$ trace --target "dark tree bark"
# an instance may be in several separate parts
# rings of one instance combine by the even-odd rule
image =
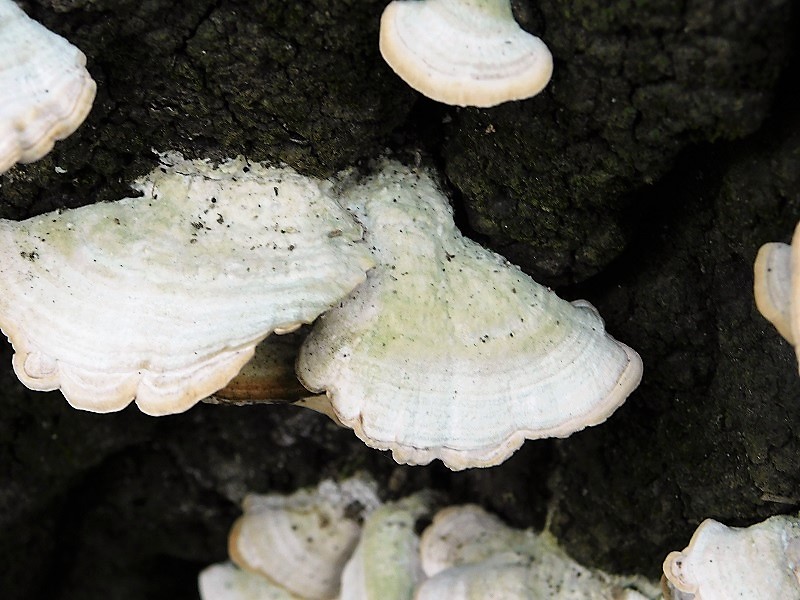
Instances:
[[[0,586],[5,599],[195,598],[197,571],[226,555],[225,537],[245,491],[286,491],[364,469],[375,475],[387,496],[397,497],[426,486],[441,490],[449,502],[479,502],[514,525],[542,527],[549,509],[552,529],[575,557],[591,565],[656,576],[665,553],[685,546],[694,527],[706,516],[741,526],[800,506],[800,389],[793,351],[754,309],[751,266],[760,243],[787,240],[800,214],[800,125],[788,84],[796,75],[798,14],[789,0],[754,0],[514,2],[517,19],[549,44],[556,60],[553,81],[539,97],[486,110],[449,108],[417,96],[385,66],[377,50],[378,19],[386,2],[375,0],[249,1],[243,0],[28,0],[19,3],[29,14],[83,49],[99,88],[94,108],[85,124],[41,161],[0,174],[0,217],[19,219],[50,210],[126,197],[129,183],[158,163],[154,150],[219,159],[243,153],[253,161],[283,161],[304,173],[325,176],[376,157],[388,148],[405,161],[419,161],[444,172],[464,232],[495,248],[568,298],[584,297],[597,304],[611,334],[640,351],[646,367],[641,387],[606,423],[563,440],[530,442],[500,467],[452,474],[440,465],[402,468],[318,415],[292,407],[199,405],[184,414],[152,420],[132,408],[112,416],[74,412],[59,395],[26,391],[10,371],[11,346],[4,344],[0,364]]]

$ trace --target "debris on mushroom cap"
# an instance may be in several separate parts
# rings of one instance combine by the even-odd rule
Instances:
[[[97,412],[120,410],[134,398],[144,412],[154,415],[181,412],[226,384],[252,355],[256,344],[275,329],[287,330],[310,321],[361,282],[373,261],[361,243],[361,229],[328,193],[326,183],[301,176],[289,168],[270,168],[235,158],[217,167],[172,156],[135,186],[144,196],[35,217],[21,222],[0,221],[0,326],[15,347],[14,368],[22,383],[35,390],[61,389],[72,406]]]
[[[303,600],[302,598],[278,586],[271,583],[263,577],[245,570],[240,569],[230,562],[210,565],[199,574],[198,583],[201,600]]]
[[[514,20],[509,0],[395,0],[386,7],[381,19],[380,50],[386,62],[410,86],[430,98],[450,105],[489,107],[508,101],[528,98],[537,94],[547,85],[552,73],[552,57],[546,45],[538,38],[523,31]]]
[[[360,478],[351,478],[338,484],[328,480],[324,481],[315,489],[301,490],[289,496],[273,494],[260,496],[248,495],[243,503],[244,514],[233,526],[229,540],[229,553],[232,560],[240,567],[263,575],[274,583],[299,596],[313,600],[333,598],[338,593],[342,569],[355,548],[361,529],[360,520],[379,505],[374,483]]]
[[[585,427],[603,422],[639,383],[643,366],[637,353],[606,334],[602,320],[588,303],[567,303],[496,254],[463,237],[455,226],[449,204],[429,176],[388,161],[378,174],[344,191],[349,207],[365,228],[365,239],[379,264],[349,297],[319,319],[300,351],[296,369],[301,382],[312,391],[326,390],[338,418],[372,448],[391,449],[396,462],[424,465],[437,457],[453,470],[498,464],[510,456],[526,439],[567,436]]]
[[[424,491],[398,501],[385,504],[378,508],[365,519],[360,540],[342,575],[342,584],[339,600],[410,600],[417,584],[423,577],[419,556],[419,538],[414,528],[419,519],[429,514],[431,507],[431,495]]]
[[[84,120],[91,108],[96,93],[96,84],[85,68],[86,58],[82,52],[67,41],[30,18],[11,0],[0,0],[0,173],[5,172],[17,162],[32,162],[42,157],[52,149],[54,142],[70,135]]]
[[[778,331],[790,344],[794,345],[791,320],[792,276],[792,246],[782,243],[767,243],[760,248],[754,266],[754,293],[756,306],[762,315],[775,326]]]
[[[454,600],[460,599],[494,597],[508,599],[532,599],[545,598],[562,600],[605,599],[653,599],[659,596],[659,587],[639,577],[621,577],[586,568],[576,562],[560,549],[552,536],[546,533],[537,535],[530,530],[515,530],[475,505],[449,507],[440,511],[422,535],[420,550],[423,570],[430,577],[419,586],[415,600],[431,600],[444,597]]]
[[[677,591],[694,595],[695,600],[725,600],[731,598],[745,598],[757,600],[788,599],[800,599],[800,518],[777,516],[746,528],[728,527],[712,519],[703,521],[693,535],[689,544],[682,552],[671,552],[663,563],[663,574]]]

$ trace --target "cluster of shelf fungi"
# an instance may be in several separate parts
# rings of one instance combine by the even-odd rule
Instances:
[[[643,369],[637,352],[607,334],[601,317],[587,301],[566,302],[499,256],[461,235],[434,172],[378,157],[367,174],[344,173],[330,181],[302,176],[290,168],[249,163],[239,156],[217,165],[163,150],[158,168],[131,184],[138,197],[40,216],[20,222],[0,220],[0,325],[14,346],[13,366],[22,383],[35,390],[60,390],[73,407],[98,412],[119,411],[132,401],[151,416],[183,412],[205,398],[227,403],[292,401],[327,414],[371,447],[391,451],[396,462],[422,465],[438,459],[453,470],[497,465],[529,439],[564,436],[606,420],[638,385]],[[780,516],[740,530],[707,519],[686,548],[665,558],[663,589],[638,578],[622,578],[583,568],[562,552],[549,534],[511,529],[477,506],[441,507],[428,491],[382,505],[370,480],[352,479],[285,496],[249,496],[231,535],[231,562],[209,568],[199,577],[202,598],[406,598],[477,597],[502,590],[504,598],[727,598],[733,592],[749,598],[800,598],[798,519]],[[535,95],[549,82],[553,62],[545,43],[516,26],[508,0],[399,0],[388,5],[381,23],[380,51],[396,73],[422,94],[449,104],[486,107]],[[28,17],[10,0],[0,0],[0,173],[38,159],[82,124],[97,91],[81,51]],[[765,244],[755,263],[755,299],[760,310],[792,345],[800,336],[800,276],[794,273],[797,232],[793,244]],[[414,526],[422,514],[434,520],[420,537]]]

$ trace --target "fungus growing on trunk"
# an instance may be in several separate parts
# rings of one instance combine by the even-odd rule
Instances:
[[[337,483],[325,479],[316,489],[302,489],[288,496],[276,494],[246,496],[243,504],[244,514],[234,525],[229,536],[229,556],[241,568],[261,575],[274,584],[298,596],[312,600],[324,600],[333,598],[338,594],[342,570],[354,550],[361,532],[360,521],[380,504],[374,482],[356,477]]]
[[[552,73],[552,57],[546,45],[538,38],[523,31],[514,20],[509,0],[396,0],[387,6],[381,18],[380,49],[385,61],[408,85],[430,98],[450,105],[488,107],[508,101],[525,99],[537,94],[547,85]]]
[[[361,229],[327,192],[328,183],[304,177],[287,168],[270,168],[236,159],[217,166],[173,156],[134,185],[144,196],[39,216],[22,222],[0,221],[0,326],[14,345],[13,367],[21,381],[35,391],[60,389],[73,407],[98,412],[118,411],[134,399],[144,413],[159,415],[183,411],[225,385],[253,355],[255,345],[272,332],[287,332],[313,320],[363,280],[372,260],[361,243]]]
[[[795,246],[777,242],[764,244],[759,250],[754,266],[754,295],[757,308],[766,319],[772,323],[782,337],[794,346],[796,337],[793,322],[793,290],[799,283],[793,284],[793,250]],[[799,236],[796,229],[795,237]]]
[[[427,175],[387,161],[379,173],[342,192],[349,209],[365,227],[365,238],[378,264],[359,288],[318,320],[302,347],[296,368],[299,378],[311,391],[327,391],[336,416],[370,447],[392,450],[395,461],[422,465],[439,458],[452,470],[500,464],[528,439],[564,436],[604,421],[640,382],[642,363],[635,351],[609,337],[598,314],[586,301],[566,302],[499,256],[463,237],[456,227],[447,200]]]
[[[424,577],[419,556],[419,537],[414,529],[419,520],[430,515],[432,500],[431,493],[420,492],[403,499],[380,506],[366,517],[359,542],[352,556],[345,567],[341,577],[342,584],[339,600],[410,600],[417,585]]]
[[[433,522],[423,533],[420,544],[422,567],[428,577],[418,588],[414,600],[436,600],[443,597],[452,600],[493,597],[509,600],[528,600],[532,598],[547,598],[553,600],[580,600],[588,598],[614,598],[630,600],[655,599],[659,594],[656,586],[640,577],[614,576],[582,566],[565,553],[550,534],[510,528],[499,519],[476,505],[446,507],[434,517]]]
[[[800,599],[800,521],[796,517],[776,516],[746,528],[729,527],[712,519],[704,520],[694,533],[688,546],[683,551],[669,553],[663,564],[665,583],[665,598],[675,600],[689,598],[708,600],[726,600],[732,598],[769,599]]]
[[[229,562],[213,564],[200,572],[198,579],[198,585],[201,600],[306,600],[270,582],[260,575],[241,569]]]
[[[82,123],[90,110],[95,96],[97,86],[85,68],[86,57],[80,50],[61,37],[30,18],[11,0],[0,0],[0,174],[19,162],[27,163],[38,160],[51,150],[55,142],[68,136]]]

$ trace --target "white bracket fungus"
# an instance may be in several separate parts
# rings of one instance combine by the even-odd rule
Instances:
[[[270,582],[260,575],[239,568],[231,562],[210,565],[200,573],[198,579],[198,585],[201,600],[305,600],[300,597]]]
[[[733,598],[746,598],[752,600],[800,600],[800,520],[792,517],[777,516],[747,528],[728,527],[712,519],[703,521],[693,535],[689,544],[682,552],[672,552],[666,558],[663,565],[664,576],[669,584],[666,588],[665,599],[726,600]]]
[[[373,260],[360,242],[362,230],[328,193],[326,183],[300,176],[289,168],[270,168],[236,159],[214,168],[204,162],[172,157],[134,185],[144,196],[40,216],[20,222],[0,220],[0,326],[15,347],[13,366],[22,383],[35,390],[60,389],[74,407],[99,412],[118,411],[134,399],[145,413],[159,415],[182,411],[225,385],[253,355],[255,345],[271,332],[286,332],[310,321],[362,281]]]
[[[97,87],[85,67],[86,57],[82,52],[63,38],[31,19],[11,0],[0,0],[0,173],[5,172],[17,162],[32,162],[42,157],[52,149],[54,142],[70,135],[84,120],[91,108]]]
[[[793,290],[800,282],[793,284],[793,248],[798,246],[781,243],[767,243],[760,248],[754,265],[754,295],[757,308],[765,318],[773,324],[781,336],[793,345],[797,334],[793,320]],[[795,239],[798,235],[798,230],[795,230]]]
[[[327,480],[316,489],[302,490],[291,495],[247,496],[244,515],[232,528],[229,547],[230,556],[246,572],[228,563],[213,565],[198,577],[202,600],[269,600],[334,598],[338,590],[338,600],[464,600],[472,598],[501,598],[505,600],[607,600],[653,600],[660,596],[658,586],[639,576],[617,576],[581,566],[560,549],[551,534],[514,529],[476,505],[453,506],[440,510],[419,538],[415,530],[419,520],[429,515],[435,498],[427,490],[380,506],[374,494],[374,483],[356,478],[337,484]],[[348,554],[352,553],[343,570],[342,565]]]
[[[369,514],[364,522],[359,542],[342,574],[339,600],[411,600],[417,585],[424,577],[419,556],[419,537],[415,531],[415,525],[419,519],[430,514],[432,496],[424,491],[398,501],[382,505]]]
[[[312,600],[324,600],[333,598],[338,594],[342,572],[358,541],[361,531],[360,520],[379,505],[374,482],[358,478],[352,478],[339,483],[326,479],[315,489],[300,490],[289,496],[275,494],[247,496],[243,504],[244,514],[233,526],[229,539],[229,556],[241,568],[261,575],[274,584],[298,596]]]
[[[378,174],[343,192],[352,211],[365,227],[365,239],[379,264],[349,297],[319,319],[300,351],[296,370],[301,381],[312,391],[326,390],[338,419],[371,447],[391,450],[398,463],[425,464],[438,457],[452,470],[500,464],[528,439],[566,436],[585,427],[603,422],[639,383],[642,370],[640,356],[605,333],[603,321],[587,302],[567,303],[496,254],[463,237],[456,228],[446,199],[428,176],[388,161]]]
[[[410,86],[430,98],[450,105],[488,107],[508,101],[528,98],[537,94],[547,85],[553,70],[551,53],[540,39],[523,31],[514,20],[509,0],[396,0],[387,6],[381,19],[380,50],[386,62]]]
[[[414,600],[467,600],[471,598],[502,598],[506,600],[529,600],[543,598],[554,600],[576,600],[616,598],[630,600],[644,600],[658,598],[658,587],[639,577],[619,577],[583,567],[560,549],[552,536],[546,533],[537,535],[530,530],[519,530],[508,527],[497,518],[475,505],[446,507],[435,516],[433,522],[423,533],[420,544],[422,567],[428,578],[418,588]]]

